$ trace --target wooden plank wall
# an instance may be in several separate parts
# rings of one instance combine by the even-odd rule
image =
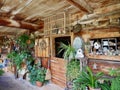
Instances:
[[[107,69],[114,68],[120,68],[120,59],[119,57],[117,58],[116,59],[117,55],[116,57],[114,56],[113,55],[114,59],[113,61],[113,58],[112,58],[108,56],[101,55],[100,58],[98,55],[97,58],[94,54],[93,57],[89,56],[87,57],[89,58],[88,62],[89,62],[88,64],[91,68],[93,71],[94,72],[102,71],[103,72],[106,74],[110,71]],[[87,41],[89,41],[89,39],[102,38],[116,37],[120,37],[120,28],[118,27],[119,28],[115,27],[110,27],[112,28],[100,28],[93,30],[87,30],[81,31],[80,36],[84,39],[85,43]],[[93,69],[94,62],[97,66],[97,69]],[[85,54],[88,55],[88,53]]]
[[[66,61],[64,59],[52,57],[51,60],[51,70],[52,78],[52,82],[62,87],[63,88],[67,87],[66,86]]]
[[[114,61],[104,60],[90,59],[89,58],[88,66],[90,66],[90,67],[94,73],[99,72],[103,72],[107,75],[109,73],[109,69],[113,69],[120,68],[120,62],[118,61]],[[96,64],[97,69],[95,69],[94,70],[93,65]]]
[[[120,37],[120,26],[119,28],[115,27],[117,28],[113,27],[110,27],[112,28],[99,28],[95,30],[85,30],[81,31],[80,35],[81,35],[85,42],[86,41],[90,39],[101,38],[115,37]]]

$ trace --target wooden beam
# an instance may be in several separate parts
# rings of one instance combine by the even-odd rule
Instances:
[[[11,35],[16,35],[18,33],[12,32],[0,32],[0,36]]]
[[[11,10],[12,15],[18,14],[18,13],[29,5],[32,1],[33,0],[27,0],[25,3],[23,2],[24,3],[22,7],[21,7],[16,10],[13,8],[12,12]],[[17,6],[18,8],[18,5]]]
[[[0,26],[4,26],[13,27],[25,29],[36,31],[36,30],[44,28],[43,27],[43,23],[40,25],[30,23],[21,21],[16,21],[12,19],[2,18],[0,18]]]
[[[95,30],[82,30],[80,33],[81,36],[85,41],[95,38],[93,39],[98,38],[102,38],[115,37],[120,37],[120,32],[119,34],[120,28],[116,28],[112,27],[114,28],[99,28]]]
[[[81,5],[89,11],[89,13],[93,13],[93,10],[91,6],[87,4],[88,3],[84,0],[79,0],[80,4]]]
[[[101,9],[96,9],[93,14],[91,14],[87,15],[87,18],[82,18],[84,19],[80,20],[81,22],[84,21],[88,21],[89,20],[98,18],[103,17],[108,17],[108,16],[120,13],[120,3],[118,4],[112,5],[107,7],[99,8]]]
[[[81,23],[89,21],[95,19],[103,18],[104,20],[104,17],[109,17],[113,15],[118,14],[120,13],[120,10],[114,10],[116,11],[112,11],[107,13],[102,14],[102,13],[98,15],[96,15],[96,14],[92,16],[88,15],[88,17],[84,19],[80,20],[78,20],[78,22],[82,22]],[[116,18],[118,17],[120,16],[116,16]],[[89,16],[90,16],[90,17],[89,18]],[[98,21],[98,20],[97,19],[97,21]]]
[[[76,2],[72,0],[66,0],[67,2],[76,7],[84,12],[89,13],[90,13],[89,10],[84,7]]]
[[[120,3],[116,3],[118,4],[111,5],[106,7],[100,8],[94,10],[94,13],[98,14],[96,15],[108,13],[114,11],[120,10]]]
[[[85,30],[89,30],[93,31],[93,29],[95,33],[96,30],[104,30],[101,32],[105,31],[105,29],[108,29],[112,31],[108,31],[109,32],[113,31],[118,30],[120,31],[120,26],[113,26],[107,25],[109,26],[104,26],[92,27],[88,27],[81,29],[84,31]],[[113,29],[115,29],[115,30],[111,30]],[[106,32],[107,32],[107,31],[106,31]]]
[[[120,27],[104,27],[102,28],[94,28],[90,30],[90,29],[83,30],[80,32],[84,34],[83,35],[87,33],[88,34],[94,33],[93,34],[99,33],[97,34],[103,33],[105,34],[109,33],[118,32],[120,31]],[[101,34],[101,38],[102,36],[102,34]],[[120,35],[120,34],[119,33],[119,35]],[[114,35],[113,34],[113,36],[114,36]]]

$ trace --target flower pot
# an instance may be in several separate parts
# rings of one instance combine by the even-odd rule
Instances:
[[[93,88],[89,87],[89,90],[101,90],[101,88]]]
[[[42,82],[36,81],[36,85],[39,87],[40,87],[44,84]]]
[[[28,39],[26,43],[29,44],[32,42],[29,40]]]

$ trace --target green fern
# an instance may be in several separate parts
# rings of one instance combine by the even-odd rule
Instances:
[[[87,66],[86,70],[83,70],[78,77],[79,78],[76,78],[73,82],[73,89],[76,90],[86,90],[86,87],[98,88],[99,87],[106,88],[103,90],[107,90],[108,85],[105,86],[103,83],[103,85],[99,83],[98,79],[99,80],[103,75],[103,74],[104,73],[100,72],[96,74],[93,74],[92,70],[88,67]]]
[[[120,90],[120,77],[115,77],[117,78],[113,78],[111,84],[111,90]]]

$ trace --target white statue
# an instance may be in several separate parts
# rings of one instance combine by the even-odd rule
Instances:
[[[85,67],[87,64],[87,59],[84,54],[82,49],[80,49],[82,48],[78,49],[76,54],[75,57],[76,59],[80,60],[80,71],[82,71],[83,67]]]
[[[82,71],[83,67],[85,67],[87,64],[87,59],[84,54],[84,49],[83,45],[84,43],[82,39],[83,38],[77,37],[76,37],[73,42],[73,47],[74,47],[76,51],[75,58],[79,60],[80,60],[80,71]]]

